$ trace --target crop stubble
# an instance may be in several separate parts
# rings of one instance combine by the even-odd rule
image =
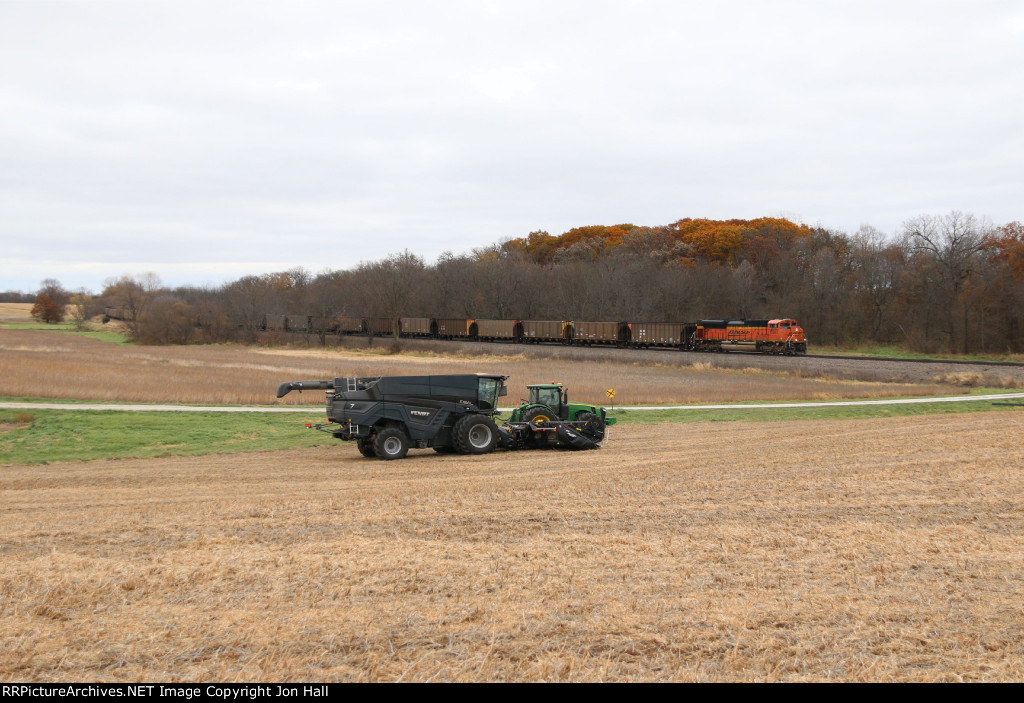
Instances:
[[[982,414],[874,420],[636,426],[614,431],[606,447],[590,453],[525,452],[454,458],[421,451],[400,462],[364,461],[350,445],[277,453],[5,468],[1,475],[5,509],[0,514],[0,679],[19,680],[1019,680],[1024,676],[1022,592],[1024,549],[1022,414]]]

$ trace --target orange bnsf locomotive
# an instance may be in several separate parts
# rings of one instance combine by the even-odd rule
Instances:
[[[769,320],[698,320],[692,343],[693,351],[719,351],[742,350],[773,354],[802,355],[807,353],[807,342],[802,328],[793,319],[773,319]]]

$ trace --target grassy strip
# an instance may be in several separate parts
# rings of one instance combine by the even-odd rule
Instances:
[[[30,403],[53,404],[83,405],[98,404],[123,405],[186,405],[186,403],[162,402],[120,401],[101,400],[82,398],[56,398],[25,396],[0,396],[0,402],[7,403]]]
[[[0,409],[0,464],[43,464],[62,461],[86,461],[104,459],[184,456],[300,448],[337,443],[330,435],[304,429],[305,422],[322,420],[321,408],[310,408],[309,415],[262,413],[141,413],[110,411],[80,411]],[[620,425],[670,422],[677,423],[745,421],[779,422],[794,420],[834,420],[993,411],[1023,411],[1022,407],[994,406],[990,400],[949,403],[760,409],[738,405],[734,410],[672,410],[634,411],[618,409],[613,412]]]
[[[272,407],[284,407],[274,405],[270,403],[263,405],[256,404],[244,405],[225,403],[206,403],[171,401],[124,401],[103,399],[57,398],[26,396],[0,396],[0,403],[28,403],[51,404],[84,405],[110,405],[112,410],[120,406],[144,406],[148,405],[171,406],[204,407],[228,407],[232,408],[245,407],[257,408]],[[321,412],[324,407],[324,402],[322,397],[308,403],[309,409]],[[301,405],[287,407],[302,407]]]
[[[822,355],[852,355],[869,357],[930,360],[939,361],[947,360],[970,361],[1024,361],[1024,357],[1020,354],[966,354],[944,353],[923,353],[910,351],[896,346],[878,345],[866,345],[846,347],[819,347],[815,345],[808,353]]]
[[[311,409],[308,417],[300,414],[246,413],[140,413],[109,411],[69,412],[54,410],[16,410],[0,409],[0,464],[43,464],[62,461],[86,461],[102,459],[184,456],[298,448],[337,443],[330,435],[305,429],[304,423],[322,421],[323,410]]]

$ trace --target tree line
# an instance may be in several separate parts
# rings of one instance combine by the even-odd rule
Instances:
[[[100,314],[105,307],[121,311],[131,335],[141,343],[252,342],[261,338],[266,320],[284,316],[329,318],[428,317],[618,321],[692,321],[708,318],[796,318],[807,331],[812,345],[889,344],[923,352],[1024,352],[1024,225],[1016,221],[1000,226],[972,214],[955,211],[942,215],[922,215],[908,220],[894,237],[866,225],[853,234],[779,219],[729,220],[683,219],[657,228],[630,224],[580,227],[555,236],[541,230],[462,254],[444,253],[432,264],[407,250],[345,270],[329,270],[315,274],[303,268],[244,277],[217,287],[166,287],[152,274],[107,279],[100,294],[60,292],[58,282],[46,281],[39,293],[67,306],[75,296],[80,315]]]

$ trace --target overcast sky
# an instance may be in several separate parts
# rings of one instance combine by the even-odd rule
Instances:
[[[98,291],[106,277],[152,271],[169,285],[214,283],[295,266],[338,269],[407,249],[432,262],[443,250],[462,252],[541,229],[554,234],[588,224],[662,225],[683,217],[740,218],[778,216],[853,232],[864,223],[893,234],[908,217],[962,210],[1003,223],[1024,218],[1024,2],[740,2],[535,2],[222,2],[150,1],[0,2],[0,289],[36,290],[44,277]]]

